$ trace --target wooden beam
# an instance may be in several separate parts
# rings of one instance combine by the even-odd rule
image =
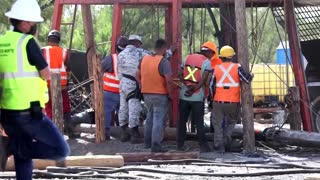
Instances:
[[[233,4],[222,2],[221,1],[219,6],[220,8],[220,15],[221,31],[220,29],[221,35],[221,43],[219,42],[220,47],[225,46],[223,45],[228,45],[232,47],[236,50],[237,50],[237,44],[236,31],[235,12],[234,4]]]
[[[179,152],[173,153],[159,153],[143,152],[140,152],[136,153],[117,153],[117,155],[119,155],[123,156],[124,160],[124,162],[146,162],[150,159],[155,160],[169,160],[188,159],[195,159],[199,158],[200,153],[198,152],[187,152],[177,153]]]
[[[124,166],[124,159],[122,156],[118,155],[88,155],[84,156],[68,156],[65,161],[67,167],[68,166],[88,166],[113,167],[120,167]],[[49,166],[55,166],[55,161],[51,160],[47,160],[35,159],[33,162],[34,169],[44,170]],[[6,168],[6,171],[14,171],[15,169],[13,157],[12,155],[8,160]]]
[[[105,135],[105,124],[104,107],[104,103],[103,98],[104,100],[103,89],[103,84],[101,64],[101,59],[100,59],[97,54],[92,60],[93,60],[93,65],[94,71],[93,69],[94,81],[94,95],[95,101],[94,99],[95,114],[96,134],[96,142],[100,143],[105,141],[106,136]]]
[[[94,89],[91,85],[91,89],[93,93],[92,105],[93,104],[94,105],[95,113],[95,123],[97,124],[96,131],[96,142],[100,143],[105,141],[105,134],[104,117],[103,112],[104,114],[103,103],[105,103],[101,100],[103,99],[102,80],[101,65],[99,59],[96,54],[96,49],[94,39],[94,34],[93,27],[91,10],[89,5],[82,5],[81,7],[82,11],[83,23],[85,34],[85,41],[87,49],[87,55],[88,67],[89,77],[94,77]]]
[[[172,35],[172,39],[171,43],[177,43],[178,47],[176,51],[173,55],[171,62],[171,65],[173,74],[173,78],[178,78],[178,72],[181,66],[182,52],[182,32],[181,28],[182,24],[182,4],[181,0],[172,0],[172,7],[171,11],[172,19],[172,27],[171,25],[172,30],[171,31]],[[179,90],[174,88],[173,93],[172,102],[173,126],[175,127],[177,126],[178,118],[178,112]]]
[[[63,4],[61,4],[60,0],[55,0],[54,7],[53,15],[52,20],[52,24],[51,29],[54,29],[60,31],[61,22],[63,10]]]
[[[294,10],[294,4],[293,0],[286,0],[284,1],[285,5],[284,8],[285,12],[285,16],[286,28],[288,35],[290,50],[295,78],[295,82],[297,87],[299,87],[300,95],[301,99],[300,104],[302,116],[303,125],[303,129],[306,131],[312,131],[312,129],[316,130],[316,128],[312,128],[311,114],[310,111],[309,106],[310,102],[308,96],[306,85],[304,70],[302,63],[302,57],[300,43],[298,36],[298,33],[296,21]]]
[[[52,73],[51,76],[50,83],[50,87],[52,107],[52,119],[55,124],[56,124],[60,131],[61,132],[63,133],[63,127],[64,123],[63,114],[63,107],[61,89],[61,78],[60,73]]]
[[[243,135],[244,151],[249,153],[255,151],[255,139],[254,134],[253,111],[253,102],[251,84],[241,83],[241,101],[242,109],[243,131]],[[235,0],[235,15],[236,19],[237,41],[238,47],[240,47],[237,52],[238,61],[247,72],[249,72],[249,65],[248,46],[246,17],[246,13],[245,0]]]
[[[121,4],[117,3],[116,2],[113,6],[113,17],[112,28],[112,32],[111,43],[112,41],[111,52],[112,54],[116,52],[116,42],[119,37],[120,36],[122,31],[121,32],[122,24],[122,11],[123,9]]]

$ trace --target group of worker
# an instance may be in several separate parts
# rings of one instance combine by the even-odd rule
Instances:
[[[121,127],[121,141],[125,142],[130,140],[133,144],[144,142],[145,148],[151,148],[151,152],[166,152],[167,150],[161,146],[169,104],[172,99],[172,92],[174,84],[172,78],[172,72],[170,64],[170,58],[176,49],[176,45],[169,47],[168,43],[162,39],[158,39],[155,43],[153,52],[146,51],[142,48],[143,44],[141,36],[136,35],[130,35],[128,39],[121,35],[116,45],[116,53],[105,57],[102,62],[103,70],[106,130],[106,138],[110,139],[110,124],[113,111],[117,111],[118,115],[119,123]],[[231,142],[231,133],[235,125],[239,121],[240,103],[240,80],[249,83],[253,79],[252,75],[244,70],[239,63],[234,63],[235,50],[229,46],[225,46],[220,49],[219,57],[216,46],[213,42],[208,41],[202,45],[199,53],[192,54],[188,55],[182,63],[179,75],[180,82],[179,109],[179,118],[177,128],[177,150],[184,151],[188,148],[184,145],[186,133],[186,124],[191,112],[191,121],[195,122],[201,152],[208,152],[212,150],[208,144],[205,134],[204,121],[205,100],[209,94],[213,102],[211,123],[214,125],[214,144],[213,148],[219,152],[224,152]],[[140,122],[141,100],[148,109],[146,120],[144,126],[144,141],[141,137],[139,131]]]
[[[0,36],[0,84],[1,94],[0,98],[1,116],[0,122],[8,137],[0,136],[0,170],[4,170],[9,155],[14,155],[14,160],[17,179],[32,179],[32,159],[45,159],[60,160],[65,158],[70,152],[69,146],[56,126],[51,121],[52,115],[50,97],[50,73],[57,73],[61,74],[61,79],[65,124],[67,130],[71,124],[70,105],[67,89],[67,80],[68,70],[66,63],[68,52],[59,46],[60,38],[60,32],[53,30],[48,34],[48,46],[40,49],[33,36],[35,34],[36,24],[43,21],[39,5],[36,0],[17,0],[6,14],[13,28]],[[118,111],[119,124],[121,128],[121,141],[125,142],[130,140],[132,144],[142,143],[153,152],[163,152],[167,150],[161,146],[169,104],[172,99],[173,82],[170,59],[177,47],[176,45],[170,46],[164,39],[158,39],[155,43],[153,53],[142,49],[143,44],[141,36],[131,34],[128,38],[121,36],[116,45],[116,53],[105,57],[102,62],[106,129],[106,138],[110,139],[110,125],[113,111]],[[223,153],[231,140],[231,132],[239,118],[240,104],[240,80],[249,83],[252,79],[252,75],[244,70],[234,59],[235,53],[232,47],[226,45],[220,49],[220,59],[214,43],[208,41],[202,45],[199,53],[188,55],[182,64],[179,74],[181,85],[179,100],[179,117],[177,131],[177,150],[186,150],[184,144],[186,132],[186,123],[191,112],[191,118],[196,124],[200,148],[202,152],[212,151],[205,137],[204,122],[204,108],[205,98],[210,94],[213,101],[211,121],[214,127],[214,149]],[[141,105],[143,99],[148,111],[144,127],[144,140],[139,133]],[[45,115],[42,110],[44,107],[46,111]],[[207,91],[210,86],[211,94]]]

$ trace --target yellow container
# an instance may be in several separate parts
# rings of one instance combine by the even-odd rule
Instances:
[[[260,101],[264,101],[265,96],[278,96],[280,103],[281,101],[282,103],[284,95],[288,93],[287,92],[288,86],[294,86],[295,84],[294,79],[294,75],[290,65],[286,65],[278,64],[255,64],[253,67],[252,72],[254,76],[252,83],[252,87],[254,99],[255,102]]]

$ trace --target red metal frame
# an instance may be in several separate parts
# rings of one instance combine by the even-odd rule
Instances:
[[[100,4],[107,5],[114,5],[112,36],[112,47],[111,52],[115,52],[115,46],[117,38],[121,35],[121,30],[123,5],[151,5],[160,4],[165,6],[165,37],[169,43],[178,43],[178,48],[171,61],[173,72],[173,78],[177,77],[181,62],[181,54],[182,46],[181,42],[182,10],[183,5],[203,6],[203,3],[209,3],[210,6],[218,6],[220,2],[234,3],[234,0],[155,0],[84,0],[55,0],[54,14],[52,20],[52,29],[60,30],[63,7],[63,5],[69,4],[79,4],[96,5]],[[292,25],[288,25],[289,29],[288,28],[289,39],[291,50],[296,81],[300,89],[300,94],[304,101],[304,102],[308,102],[307,93],[303,76],[303,72],[299,63],[299,56],[297,53],[301,49],[293,44],[296,44],[294,36],[297,36],[297,30],[292,18],[288,17],[287,21]],[[305,130],[310,131],[311,129],[311,119],[310,110],[309,112],[306,103],[301,105],[301,110],[303,118],[303,125]],[[255,6],[265,6],[270,4],[279,6],[283,4],[283,0],[247,0],[246,3]],[[178,90],[174,90],[173,103],[173,126],[176,126],[178,118]],[[292,15],[294,12],[290,12]],[[298,50],[295,53],[294,50]]]
[[[303,129],[306,131],[312,131],[312,121],[309,106],[310,103],[307,91],[305,78],[304,76],[304,72],[302,64],[302,57],[299,39],[298,38],[298,34],[295,16],[294,11],[294,4],[293,0],[285,0],[285,6],[284,4],[285,9],[286,27],[288,35],[290,49],[295,78],[296,85],[299,87],[300,96],[302,100],[300,104],[303,123]]]

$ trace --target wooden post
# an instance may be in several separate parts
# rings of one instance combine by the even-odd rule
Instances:
[[[92,104],[93,104],[95,111],[95,122],[97,126],[96,127],[96,143],[100,143],[105,141],[105,128],[104,124],[105,124],[104,116],[103,95],[102,84],[101,64],[100,60],[97,56],[96,53],[96,49],[94,39],[94,34],[93,27],[91,10],[89,5],[82,5],[81,7],[82,11],[83,23],[85,34],[85,40],[86,46],[88,50],[87,61],[88,59],[88,67],[89,77],[94,77],[94,89],[91,85],[91,92],[93,92]]]
[[[294,10],[294,4],[293,0],[285,0],[284,3],[285,16],[286,24],[286,30],[287,30],[290,49],[292,60],[293,69],[295,77],[296,86],[300,87],[299,88],[301,100],[300,103],[302,117],[303,123],[303,129],[306,131],[312,131],[312,129],[316,130],[315,125],[313,129],[312,127],[311,114],[309,107],[310,103],[306,86],[306,82],[305,78],[304,71],[302,64],[302,57],[299,38],[298,37],[298,33],[295,15]]]
[[[249,153],[255,151],[255,138],[254,134],[253,113],[253,104],[251,84],[241,83],[241,98],[242,112],[243,128],[243,132],[244,151]],[[238,57],[238,61],[242,66],[245,70],[249,72],[249,67],[248,46],[246,16],[246,5],[245,0],[235,0],[235,9],[236,21],[237,39],[238,47],[242,47],[237,50]]]
[[[63,107],[61,89],[61,77],[59,73],[53,73],[51,74],[50,87],[51,94],[52,110],[52,115],[53,121],[57,126],[62,133],[63,133],[63,127],[64,123],[63,114]]]
[[[94,70],[93,68],[94,82],[94,95],[95,99],[94,103],[95,111],[95,115],[96,133],[96,142],[100,143],[105,141],[105,127],[104,108],[103,84],[102,86],[103,81],[102,78],[101,61],[97,54],[96,56],[93,57],[93,64]]]
[[[295,130],[301,130],[301,126],[302,122],[300,111],[300,102],[299,89],[296,87],[289,87],[287,96],[286,94],[285,97],[285,102],[287,106],[288,116],[286,120],[286,122],[289,122],[290,124],[290,129]]]

